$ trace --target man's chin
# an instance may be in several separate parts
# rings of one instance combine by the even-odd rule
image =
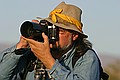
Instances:
[[[51,51],[52,56],[56,59],[60,59],[58,58],[62,57],[64,50],[58,47],[59,48],[52,48],[50,49]]]
[[[60,53],[64,51],[60,46],[56,46],[58,47],[52,47],[51,50],[52,51],[56,53]]]
[[[60,59],[59,58],[63,56],[61,55],[63,55],[69,50],[71,50],[69,49],[73,46],[70,45],[70,46],[63,49],[59,46],[55,48],[51,48],[51,50],[50,48],[52,56],[56,59]]]

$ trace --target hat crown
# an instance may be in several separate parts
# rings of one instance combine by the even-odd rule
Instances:
[[[81,18],[82,10],[76,6],[69,4],[64,3],[66,2],[62,2],[53,10],[59,9],[63,9],[62,14],[64,14],[68,16],[72,17],[78,20],[79,21],[81,21]]]
[[[78,7],[74,5],[68,4],[64,3],[66,2],[62,2],[52,11],[51,11],[48,18],[46,18],[44,19],[51,23],[62,28],[72,30],[80,33],[81,35],[81,37],[85,38],[89,37],[87,35],[83,34],[82,27],[83,26],[81,22],[81,18],[82,10]]]

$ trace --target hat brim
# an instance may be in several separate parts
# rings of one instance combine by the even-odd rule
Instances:
[[[81,35],[81,37],[86,38],[88,38],[88,36],[79,31],[77,27],[75,25],[67,26],[61,23],[57,23],[53,22],[50,18],[45,18],[43,19],[57,26],[62,28],[71,30],[79,32]],[[38,19],[40,18],[38,17],[37,17]]]

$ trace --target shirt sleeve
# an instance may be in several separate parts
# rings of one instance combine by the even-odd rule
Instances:
[[[59,62],[57,59],[54,65],[51,70],[49,70],[51,76],[56,80],[100,80],[100,76],[99,65],[98,58],[92,50],[88,50],[85,54],[85,55],[80,58],[76,63],[73,69],[72,70],[67,68],[59,63]]]
[[[14,46],[12,47],[7,49],[0,53],[0,80],[8,80],[9,78],[12,74],[13,70],[16,66],[19,59],[21,55],[16,55],[14,51],[15,51],[16,46]]]

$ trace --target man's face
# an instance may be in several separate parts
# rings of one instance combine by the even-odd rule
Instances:
[[[57,47],[53,48],[51,43],[51,45],[50,48],[51,46],[51,52],[53,57],[59,59],[62,55],[63,53],[64,55],[64,51],[66,51],[71,44],[72,46],[73,40],[74,42],[73,34],[68,31],[64,29],[60,28],[59,31],[59,41],[56,42],[56,46]]]
[[[60,28],[59,31],[59,38],[58,45],[62,50],[63,48],[63,50],[67,48],[72,44],[73,40],[73,38],[72,33],[71,33],[68,31],[64,29]]]
[[[56,42],[56,46],[57,47],[53,48],[51,43],[51,45],[50,48],[51,46],[51,50],[53,57],[59,59],[62,55],[63,53],[64,55],[64,51],[66,51],[69,47],[70,46],[74,43],[72,42],[78,38],[78,35],[76,34],[74,34],[67,30],[60,28],[59,29],[59,41]],[[62,54],[61,55],[61,53],[62,53]]]
[[[78,34],[73,33],[72,31],[61,28],[59,28],[59,41],[56,41],[56,47],[53,47],[53,44],[50,44],[50,48],[53,49],[51,50],[56,52],[57,50],[57,53],[63,51],[69,47],[69,46],[73,44],[74,40],[76,40],[78,38]]]
[[[56,42],[57,50],[59,47],[59,50],[65,50],[67,48],[71,45],[73,41],[73,37],[72,33],[71,33],[67,30],[60,28],[59,29],[59,41]],[[54,48],[52,46],[51,44],[51,48]]]

